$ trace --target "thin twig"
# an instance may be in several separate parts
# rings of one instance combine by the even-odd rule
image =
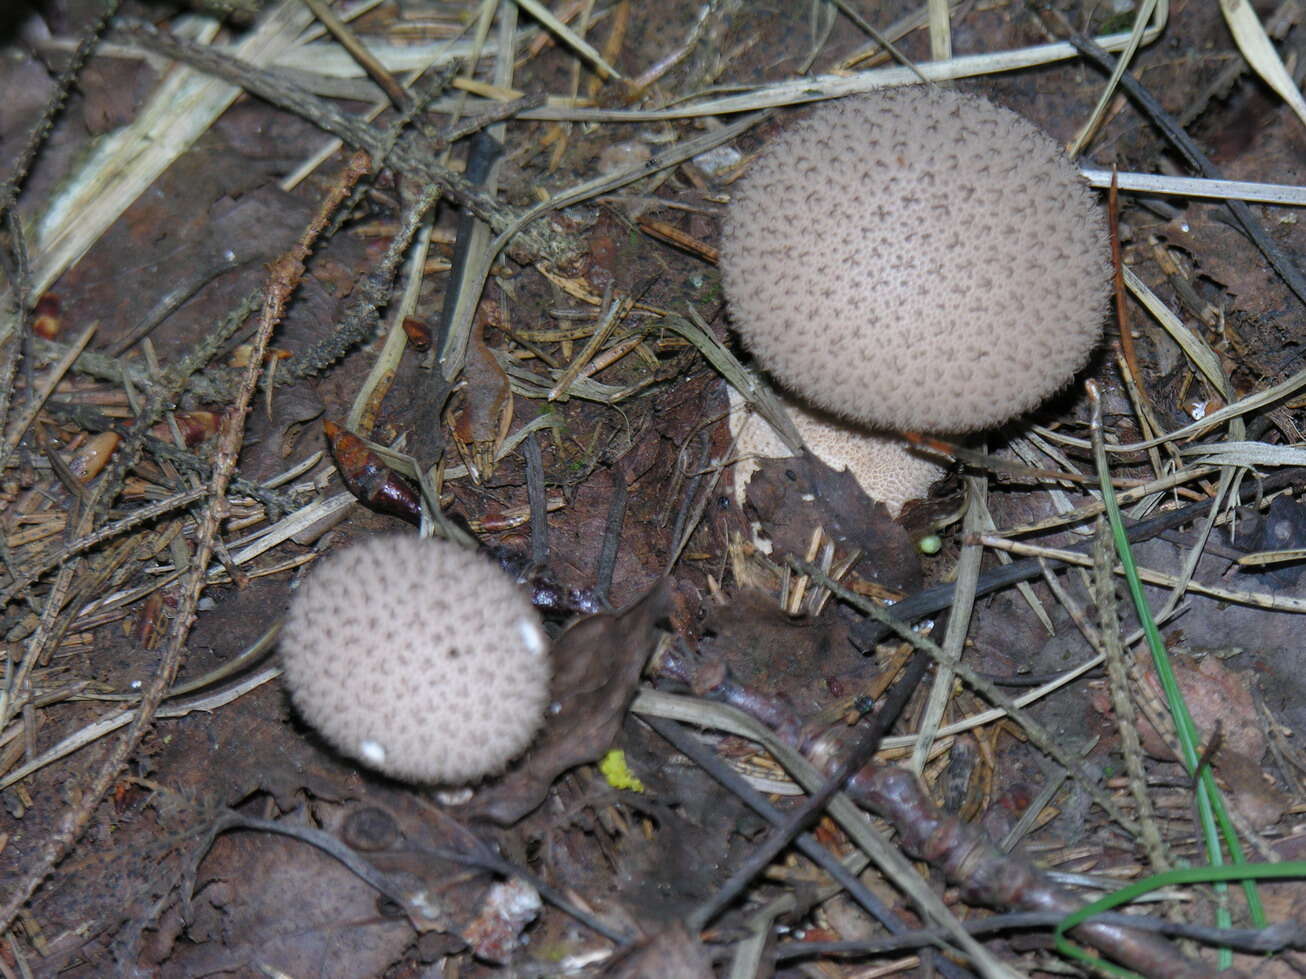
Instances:
[[[367,157],[359,154],[344,173],[293,250],[273,265],[267,299],[237,400],[224,421],[208,491],[210,498],[197,530],[191,569],[180,595],[171,634],[155,676],[151,678],[125,734],[118,740],[71,812],[67,813],[38,851],[24,875],[0,909],[0,932],[7,928],[44,879],[83,832],[95,810],[153,722],[156,711],[176,675],[201,595],[207,583],[207,571],[227,508],[226,492],[236,467],[250,405],[256,390],[272,332],[281,317],[284,306],[303,273],[303,263],[335,207],[344,200],[353,184],[367,172]]]
[[[993,705],[1002,709],[1024,729],[1031,743],[1049,755],[1070,772],[1105,812],[1131,835],[1139,833],[1136,823],[1122,812],[1096,779],[1085,770],[1080,760],[1068,753],[1048,731],[995,685],[977,673],[966,664],[946,654],[938,645],[916,632],[889,612],[832,580],[817,567],[798,560],[790,556],[789,565],[811,576],[841,600],[890,627],[893,632],[916,648],[929,654],[936,662],[949,667],[963,680]]]
[[[45,403],[98,329],[98,321],[86,328],[50,371],[37,390],[32,392],[23,411],[15,421],[0,450],[0,469],[4,468],[10,455],[34,421]]]
[[[12,164],[8,176],[0,190],[0,219],[5,218],[14,204],[33,162],[43,146],[58,113],[62,107],[83,65],[99,41],[106,24],[116,13],[121,0],[103,0],[98,13],[89,23],[71,57],[60,73],[53,91],[47,99],[40,116],[29,130],[29,136],[17,161]]]
[[[189,42],[147,24],[136,23],[124,34],[147,49],[162,53],[240,87],[262,99],[302,117],[351,146],[363,149],[409,176],[423,186],[434,185],[498,232],[514,228],[513,250],[523,258],[563,264],[580,249],[579,243],[553,229],[519,227],[518,214],[478,191],[464,176],[434,163],[425,139],[401,138],[391,151],[380,132],[291,82],[215,50]]]
[[[1167,531],[1200,518],[1209,509],[1209,501],[1202,500],[1129,525],[1127,531],[1130,542],[1147,540]],[[914,621],[949,607],[955,587],[949,583],[927,588],[898,602],[894,607],[895,616],[905,621]],[[981,575],[977,587],[977,595],[985,595],[1008,587],[1018,581],[1026,581],[1038,577],[1041,572],[1037,561],[1029,560],[994,569]],[[1306,470],[1295,468],[1270,474],[1256,486],[1243,486],[1239,493],[1241,502],[1250,502],[1257,494],[1296,485],[1301,481]],[[867,621],[854,626],[852,640],[863,648],[879,641],[891,631],[880,622]],[[1034,555],[1061,561],[1059,554],[1073,555],[1067,562],[1086,565],[1087,559],[1082,549],[1053,553],[1045,549],[1034,549]],[[996,549],[1014,550],[1004,537],[985,534],[985,544]],[[1100,505],[1096,504],[1081,509],[1090,517],[1102,511]],[[1054,518],[1053,523],[1060,526],[1063,518]]]
[[[1120,78],[1120,85],[1139,106],[1165,137],[1203,177],[1222,180],[1222,174],[1144,86],[1130,74],[1124,73]],[[1244,201],[1230,200],[1225,203],[1238,223],[1299,300],[1306,303],[1306,278],[1270,237]],[[1116,63],[1114,58],[1088,37],[1076,34],[1068,40],[1084,57],[1108,73],[1114,71]]]
[[[1121,750],[1128,774],[1129,788],[1135,799],[1140,829],[1140,837],[1154,872],[1161,873],[1171,868],[1172,863],[1157,825],[1155,811],[1146,787],[1146,773],[1143,768],[1140,738],[1124,660],[1125,654],[1121,636],[1114,579],[1111,572],[1112,558],[1107,527],[1103,518],[1098,518],[1092,554],[1093,578],[1093,595],[1101,624],[1100,633],[1117,727],[1121,738]]]
[[[697,931],[704,927],[795,839],[819,816],[851,775],[859,770],[873,758],[883,737],[895,722],[923,679],[929,666],[929,658],[917,651],[874,715],[862,720],[860,736],[827,776],[825,782],[795,810],[775,824],[777,828],[725,885],[693,912],[688,921],[691,928]],[[654,726],[665,737],[666,733]]]
[[[1256,592],[1228,589],[1188,582],[1187,591],[1223,601],[1283,612],[1306,613],[1306,599]],[[1026,544],[986,534],[977,536],[975,540],[986,546],[1022,555],[1036,557],[1084,567],[1092,567],[1092,558],[1077,551]],[[1179,576],[1155,571],[1140,567],[1138,571],[1140,579],[1148,584],[1174,587],[1180,580]],[[1123,576],[1123,570],[1117,565],[1114,572]]]
[[[788,831],[793,822],[681,726],[673,721],[646,714],[641,716],[641,720],[738,797],[755,812],[776,827],[773,838],[790,837],[800,851],[829,874],[841,886],[873,917],[895,936],[906,932],[902,919],[869,890],[847,866],[836,858],[806,830],[792,836]],[[686,924],[697,932],[716,912],[707,913],[709,905],[701,905]],[[969,974],[948,961],[944,966],[945,974],[963,976]],[[944,942],[948,936],[944,931],[929,943]]]

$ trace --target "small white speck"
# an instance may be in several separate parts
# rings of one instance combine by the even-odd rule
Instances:
[[[801,500],[804,502],[813,502],[815,498],[814,494],[806,493],[801,495]]]
[[[131,689],[136,690],[141,689],[142,685],[143,685],[141,680],[133,680],[130,684]]]
[[[416,909],[426,920],[437,921],[442,917],[443,910],[439,904],[431,899],[429,892],[424,889],[418,892],[409,894],[407,902],[408,906]]]
[[[387,757],[385,748],[379,743],[370,739],[366,739],[361,742],[359,746],[359,752],[363,759],[369,763],[377,766],[384,765]]]
[[[693,158],[693,162],[707,173],[715,175],[738,165],[742,159],[742,154],[734,147],[722,146],[698,155]]]
[[[1209,402],[1205,401],[1193,401],[1190,404],[1189,414],[1196,420],[1202,420],[1206,415]]]
[[[543,655],[547,648],[544,636],[536,625],[527,619],[520,619],[518,623],[518,630],[523,642],[530,653],[537,656]]]
[[[1179,225],[1180,231],[1186,234],[1190,232],[1190,228],[1189,224],[1185,221]]]
[[[558,966],[562,974],[569,974],[578,972],[586,966],[605,961],[612,956],[612,951],[597,948],[565,957],[559,961]]]

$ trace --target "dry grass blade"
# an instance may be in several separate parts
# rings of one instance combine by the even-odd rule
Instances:
[[[1250,468],[1262,467],[1306,465],[1306,445],[1284,445],[1245,441],[1229,441],[1184,447],[1180,451],[1186,456],[1190,456],[1197,462],[1208,465],[1235,466]]]
[[[536,0],[513,0],[520,6],[591,64],[608,76],[619,80],[624,77],[603,59],[601,54],[558,19],[545,7]]]
[[[399,368],[400,360],[407,345],[407,335],[403,327],[405,319],[415,312],[423,279],[434,217],[433,212],[425,218],[420,226],[406,261],[404,273],[404,287],[400,298],[391,304],[388,313],[391,324],[382,348],[355,397],[346,420],[345,428],[364,435],[371,431],[378,412]]]
[[[65,191],[50,204],[33,236],[33,292],[42,292],[92,245],[104,232],[241,94],[238,88],[180,67],[173,70],[132,123],[102,140]],[[299,0],[283,0],[237,48],[237,55],[255,65],[269,65],[312,19]],[[4,324],[0,323],[0,340],[5,335]]]
[[[1141,43],[1158,4],[1158,0],[1145,0],[1138,7],[1127,45],[1122,50],[1116,66],[1102,91],[1092,112],[1067,150],[1067,154],[1073,159],[1078,158],[1094,137],[1104,118],[1108,107],[1115,95],[1120,80]]]
[[[1186,590],[1220,600],[1270,610],[1299,613],[1306,613],[1306,598],[1279,595],[1215,587],[1195,582],[1187,582]],[[986,546],[1025,556],[1044,558],[1085,567],[1091,567],[1091,559],[1077,552],[1063,549],[1023,544],[986,534],[977,538]],[[1144,583],[1174,588],[1182,584],[1182,577],[1140,567],[1137,572]],[[1123,570],[1117,567],[1116,574],[1123,574]]]
[[[1197,480],[1203,479],[1218,471],[1215,467],[1191,467],[1116,494],[1121,504],[1133,503]],[[1074,525],[1103,513],[1105,508],[1099,500],[1048,518],[995,532],[992,536],[1017,537]]]
[[[721,375],[780,436],[792,451],[801,452],[804,443],[780,400],[760,376],[743,365],[734,354],[712,335],[695,311],[690,310],[691,322],[674,316],[664,318],[660,323],[688,340]]]
[[[582,121],[646,121],[688,118],[746,112],[836,98],[868,92],[879,88],[928,82],[942,82],[989,74],[1020,70],[1076,57],[1076,49],[1066,41],[1006,51],[954,57],[946,61],[924,62],[908,67],[897,66],[871,70],[850,75],[817,75],[760,86],[744,94],[701,98],[686,105],[650,110],[630,110],[543,108],[526,114],[528,118]],[[1142,44],[1152,43],[1163,30],[1169,4],[1162,0],[1156,6],[1155,16],[1142,37]],[[1107,51],[1118,51],[1130,43],[1131,34],[1117,34],[1096,38],[1098,45]]]
[[[1125,454],[1139,452],[1174,441],[1196,438],[1234,419],[1274,405],[1306,386],[1306,369],[1279,383],[1206,415],[1201,419],[1164,435],[1134,443],[1120,444],[1107,444],[1106,451],[1110,454]],[[1078,448],[1086,449],[1091,447],[1088,440],[1071,437],[1037,426],[1036,431],[1050,440]]]
[[[938,664],[912,756],[911,767],[918,775],[922,773],[954,687],[954,672],[948,664],[959,659],[964,651],[966,636],[969,631],[984,548],[973,544],[965,544],[956,566],[956,589],[948,615],[942,650],[944,658]],[[963,520],[964,530],[973,533],[983,526],[986,509],[987,484],[983,477],[966,477],[967,506]]]
[[[1229,400],[1233,398],[1232,388],[1216,354],[1203,339],[1188,328],[1132,270],[1124,268],[1124,280],[1130,291],[1156,319],[1211,384]]]
[[[58,761],[132,723],[140,716],[140,708],[135,708],[122,711],[86,726],[69,735],[36,757],[0,777],[0,790],[6,789]],[[154,716],[159,719],[178,718],[198,711],[210,712],[232,702],[280,675],[280,668],[275,666],[266,668],[219,691],[195,697],[157,710]]]
[[[930,918],[938,922],[973,960],[985,976],[1015,978],[1017,974],[972,939],[952,912],[920,876],[907,858],[873,828],[862,810],[840,793],[831,800],[828,809],[830,815],[857,845],[861,847],[892,883],[898,887]],[[631,707],[634,712],[714,728],[745,737],[761,745],[810,792],[824,784],[824,777],[800,754],[751,717],[732,707],[642,688]]]
[[[1240,566],[1251,567],[1257,567],[1292,561],[1298,561],[1306,557],[1306,548],[1296,548],[1283,550],[1256,552],[1240,557],[1237,562]]]
[[[1153,195],[1168,195],[1215,200],[1232,200],[1288,206],[1306,206],[1306,188],[1292,185],[1143,173],[1117,172],[1119,191]],[[1091,186],[1101,189],[1109,188],[1112,180],[1112,171],[1093,168],[1081,168],[1080,173]]]
[[[1302,122],[1306,125],[1306,102],[1292,76],[1271,43],[1257,14],[1248,0],[1220,0],[1220,8],[1240,50],[1256,73],[1287,103]]]

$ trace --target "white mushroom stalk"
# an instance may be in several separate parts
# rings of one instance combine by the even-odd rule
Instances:
[[[833,470],[849,470],[867,496],[884,504],[890,515],[896,518],[907,502],[924,497],[946,471],[943,466],[914,450],[897,437],[874,432],[864,427],[806,407],[789,396],[780,395],[785,408],[809,451]],[[734,481],[736,502],[743,507],[747,485],[757,467],[756,458],[788,458],[792,454],[780,437],[761,416],[747,411],[742,397],[732,387],[730,391],[732,432],[737,456]]]

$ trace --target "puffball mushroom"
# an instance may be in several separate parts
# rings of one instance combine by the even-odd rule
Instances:
[[[957,433],[988,429],[1033,408],[1073,378],[1097,343],[1109,293],[1105,222],[1092,196],[1056,143],[1022,118],[979,97],[915,86],[829,103],[780,135],[749,170],[730,206],[722,240],[721,269],[736,328],[761,365],[782,383],[818,407],[877,428]]]
[[[946,471],[942,466],[914,452],[899,439],[875,432],[806,407],[790,397],[780,394],[781,401],[809,451],[832,469],[849,471],[869,498],[883,503],[891,516],[896,518],[907,501],[924,497]],[[737,454],[742,460],[736,465],[734,479],[736,502],[742,507],[747,485],[757,467],[752,457],[785,458],[793,455],[780,437],[760,415],[743,412],[744,401],[735,389],[730,388],[731,428]]]
[[[500,771],[527,747],[542,724],[549,701],[550,667],[546,635],[532,604],[511,579],[489,560],[445,540],[386,535],[346,546],[320,561],[294,595],[279,641],[285,681],[301,716],[344,754],[392,777],[419,783],[464,784]]]

